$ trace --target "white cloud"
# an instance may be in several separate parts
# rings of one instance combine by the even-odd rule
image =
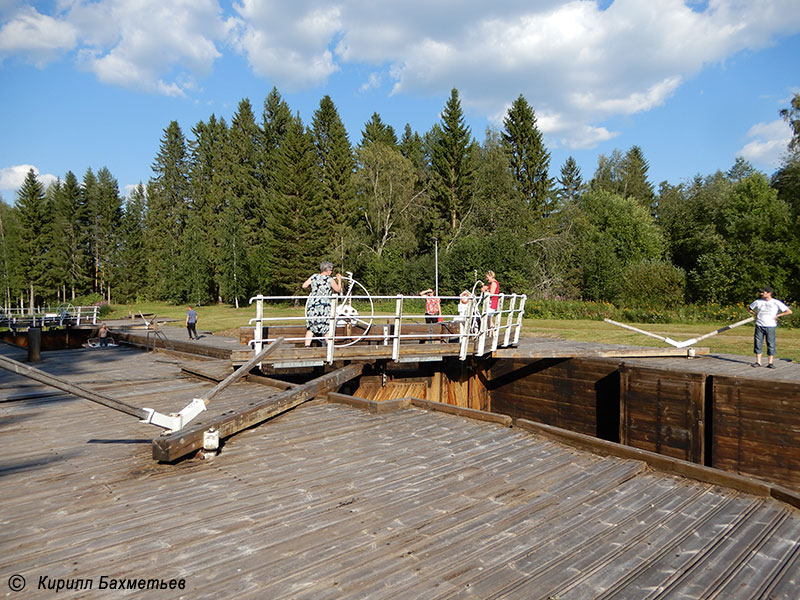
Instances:
[[[497,115],[521,92],[540,116],[542,129],[570,147],[585,147],[617,135],[604,127],[605,120],[649,110],[664,103],[684,83],[709,65],[723,63],[742,50],[766,47],[778,36],[800,33],[800,3],[796,0],[644,0],[615,0],[603,11],[596,0],[507,0],[500,3],[466,0],[457,3],[408,0],[401,2],[376,2],[372,0],[238,0],[232,4],[232,14],[225,14],[218,0],[59,0],[49,15],[2,0],[0,28],[0,56],[17,55],[40,62],[74,51],[79,64],[105,83],[174,96],[192,93],[227,47],[243,55],[256,75],[289,92],[317,87],[348,65],[368,68],[375,76],[358,84],[364,91],[377,88],[379,72],[391,93],[441,97],[457,86],[466,110],[483,115]]]
[[[753,139],[738,151],[736,155],[741,156],[755,165],[770,170],[779,167],[782,161],[782,157],[786,154],[788,145],[791,138],[791,130],[784,120],[777,120],[767,123],[759,123],[751,127],[746,136]]]
[[[360,92],[366,92],[370,90],[379,88],[382,82],[382,74],[378,72],[373,72],[369,74],[367,81],[363,83],[359,89]]]
[[[59,4],[61,10],[52,16],[39,14],[34,8],[25,8],[14,14],[0,29],[0,55],[18,55],[42,65],[76,49],[77,65],[95,73],[100,81],[109,84],[168,95],[181,95],[193,88],[195,79],[210,74],[214,62],[222,55],[216,45],[228,40],[233,22],[225,19],[217,0],[140,0],[134,3],[123,0],[103,0],[96,2],[85,0],[65,0]]]
[[[540,128],[571,148],[587,148],[617,135],[601,125],[606,118],[646,111],[664,103],[682,84],[708,65],[722,62],[741,50],[769,45],[776,35],[800,32],[800,4],[795,0],[709,0],[708,5],[688,0],[616,0],[603,11],[594,0],[547,1],[534,3],[521,0],[493,3],[464,0],[455,11],[451,4],[417,0],[394,3],[354,0],[330,4],[321,0],[300,0],[291,3],[245,0],[235,7],[241,19],[240,51],[246,55],[256,73],[293,88],[319,85],[345,64],[373,64],[392,78],[391,93],[443,96],[454,86],[460,90],[464,107],[479,114],[497,115],[521,92],[538,112],[550,116],[540,120]],[[374,85],[367,81],[362,90]]]
[[[257,75],[277,81],[282,86],[292,90],[301,89],[323,84],[329,76],[340,68],[335,62],[329,46],[342,26],[340,8],[327,2],[301,1],[286,3],[243,0],[241,4],[234,6],[240,16],[239,26],[236,32],[235,43],[240,52],[246,56],[253,70]]]
[[[77,43],[78,31],[70,24],[39,13],[34,7],[25,7],[0,28],[0,56],[14,54],[22,57],[41,67],[56,59],[64,53],[74,48]]]
[[[22,186],[30,170],[32,169],[38,180],[42,185],[44,189],[57,180],[57,176],[49,174],[40,174],[38,168],[33,165],[27,164],[23,164],[4,168],[0,168],[0,190],[13,194],[13,198],[4,195],[5,202],[11,202],[16,199],[16,193]]]

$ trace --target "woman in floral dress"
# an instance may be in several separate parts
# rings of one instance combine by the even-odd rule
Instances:
[[[327,337],[329,333],[331,313],[331,296],[334,292],[339,293],[342,288],[342,275],[338,273],[332,278],[333,263],[324,260],[320,265],[320,272],[312,275],[302,285],[303,289],[311,288],[306,305],[307,329],[305,340],[305,347],[310,346],[314,336],[321,337]]]

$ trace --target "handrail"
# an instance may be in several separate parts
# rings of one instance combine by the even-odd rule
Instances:
[[[342,301],[342,295],[335,294],[328,296],[315,296],[315,298],[327,298],[331,303],[329,332],[334,331],[322,340],[326,348],[326,362],[333,363],[336,355],[337,343],[351,343],[355,340],[392,345],[392,360],[399,360],[401,342],[415,340],[458,341],[460,359],[465,361],[470,351],[470,343],[474,343],[473,354],[480,355],[495,351],[499,347],[517,346],[520,337],[527,295],[498,294],[497,310],[490,311],[491,296],[484,294],[477,297],[470,295],[466,303],[462,296],[440,296],[442,309],[449,308],[453,303],[460,308],[457,312],[436,315],[444,329],[439,333],[409,331],[404,327],[410,323],[421,323],[432,316],[424,313],[425,297],[417,295],[371,296],[349,296],[347,301],[387,301],[394,301],[394,311],[355,318],[348,315],[336,315],[336,305]],[[274,296],[256,295],[250,299],[250,304],[255,303],[256,316],[248,322],[254,327],[253,339],[249,342],[256,354],[267,344],[281,337],[288,343],[305,341],[305,335],[293,337],[281,332],[279,336],[264,336],[264,326],[305,323],[306,315],[291,315],[276,317],[264,317],[264,303],[298,302],[307,300],[310,296]],[[363,334],[337,333],[336,326],[351,325],[357,320],[370,325]]]
[[[85,306],[60,305],[55,308],[48,306],[43,308],[39,307],[32,311],[28,308],[20,308],[12,307],[4,308],[0,307],[0,326],[49,326],[70,324],[79,325],[88,323],[96,324],[99,313],[99,307],[95,305]]]

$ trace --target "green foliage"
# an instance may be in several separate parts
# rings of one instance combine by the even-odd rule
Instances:
[[[326,95],[322,99],[312,118],[311,135],[316,153],[316,165],[318,202],[327,226],[318,230],[317,234],[323,237],[323,244],[327,251],[324,256],[341,265],[344,256],[353,246],[351,232],[357,218],[357,210],[353,177],[355,161],[347,133],[336,108],[330,97]]]
[[[118,298],[201,304],[218,300],[239,306],[255,293],[294,294],[322,259],[332,259],[340,270],[351,270],[374,294],[408,293],[434,286],[434,248],[438,247],[440,293],[457,294],[493,269],[504,291],[525,293],[543,303],[538,310],[598,314],[614,301],[617,317],[656,322],[689,311],[682,319],[701,312],[696,302],[717,306],[741,304],[761,285],[771,284],[785,301],[800,297],[800,159],[795,143],[771,182],[740,157],[729,171],[694,178],[677,185],[662,184],[656,196],[648,179],[648,164],[640,147],[599,157],[593,179],[585,186],[574,158],[566,159],[555,187],[548,173],[550,156],[538,129],[534,110],[521,95],[512,103],[500,132],[489,130],[479,146],[466,125],[457,89],[453,89],[438,122],[420,136],[407,123],[398,142],[394,128],[373,112],[355,152],[331,98],[323,97],[308,130],[274,87],[265,99],[259,123],[247,98],[239,103],[229,124],[214,115],[196,124],[188,141],[175,121],[164,130],[149,183],[132,191],[123,209],[116,180],[107,169],[87,170],[80,185],[72,173],[45,191],[30,172],[15,208],[0,204],[0,284],[6,305],[33,291],[44,301],[69,298],[93,291]],[[595,300],[566,310],[547,303],[554,298]],[[800,99],[781,113],[794,129]]]
[[[36,302],[34,294],[41,294],[48,288],[48,251],[50,247],[48,209],[42,184],[37,179],[32,168],[27,174],[22,186],[19,191],[16,204],[19,216],[20,234],[19,238],[20,270],[25,292],[30,294],[29,301],[32,305]]]
[[[549,201],[552,181],[548,174],[550,155],[545,147],[542,135],[538,128],[534,110],[521,94],[512,104],[504,120],[504,130],[502,136],[503,146],[515,184],[516,191],[537,218],[547,214],[550,210]]]
[[[570,219],[574,228],[576,260],[580,266],[581,290],[586,298],[597,300],[612,300],[618,297],[618,292],[621,288],[626,266],[644,261],[660,259],[663,251],[663,238],[648,210],[632,197],[625,197],[595,188],[584,194],[579,204],[571,212]]]
[[[433,234],[449,244],[458,234],[459,229],[472,204],[472,188],[474,173],[474,164],[471,157],[473,143],[470,128],[466,125],[457,89],[453,88],[443,111],[439,127],[431,131],[429,143],[430,151],[432,187],[431,192],[436,219],[433,225]]]
[[[154,174],[147,187],[146,235],[145,243],[150,263],[148,270],[149,287],[155,297],[175,303],[183,302],[178,282],[180,267],[180,241],[186,218],[187,205],[190,197],[189,176],[189,163],[185,139],[177,122],[173,120],[164,131],[159,151],[152,166]]]
[[[577,201],[579,198],[583,184],[580,169],[572,156],[569,156],[562,167],[560,172],[560,176],[557,180],[558,185],[555,192],[556,199],[561,206],[568,205]]]
[[[796,92],[791,100],[790,107],[779,111],[780,116],[788,123],[792,131],[792,137],[788,146],[789,150],[792,152],[800,151],[800,92]]]
[[[380,142],[392,147],[397,146],[398,142],[394,129],[389,125],[385,124],[378,113],[373,113],[371,119],[365,124],[365,128],[362,132],[362,140],[360,145],[364,147],[376,142]]]
[[[602,155],[598,158],[598,167],[593,178],[590,183],[590,187],[594,190],[601,190],[617,194],[625,198],[635,198],[640,205],[649,208],[654,201],[654,190],[647,178],[649,164],[644,157],[642,149],[638,146],[632,146],[624,156],[617,150],[613,151],[610,157]]]
[[[666,261],[660,260],[643,260],[630,263],[623,269],[616,303],[636,307],[649,307],[660,310],[667,308],[674,308],[684,303],[686,279],[685,272]]]
[[[330,222],[320,200],[320,192],[316,177],[317,153],[311,136],[305,129],[298,115],[289,127],[280,152],[272,200],[274,211],[268,223],[268,251],[271,280],[270,291],[279,295],[298,293],[301,284],[310,274],[316,271],[321,260],[327,257]]]

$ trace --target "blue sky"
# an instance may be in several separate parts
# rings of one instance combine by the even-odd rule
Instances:
[[[296,0],[290,3],[273,0],[53,0],[41,3],[0,0],[0,195],[10,203],[30,167],[45,184],[72,171],[81,179],[87,169],[109,168],[124,194],[139,181],[146,182],[165,127],[176,119],[188,138],[194,125],[214,114],[229,121],[241,99],[249,98],[258,116],[273,85],[308,124],[322,97],[330,94],[355,145],[374,111],[400,134],[408,122],[421,135],[437,122],[452,87],[458,88],[471,133],[482,143],[487,126],[500,130],[506,109],[521,92],[533,107],[551,155],[551,174],[556,175],[568,156],[575,156],[585,179],[592,177],[599,155],[640,145],[649,164],[651,183],[673,182],[728,169],[739,155],[770,175],[779,164],[791,132],[777,114],[800,89],[800,2],[796,0],[508,0],[495,3],[473,0],[345,0]]]

